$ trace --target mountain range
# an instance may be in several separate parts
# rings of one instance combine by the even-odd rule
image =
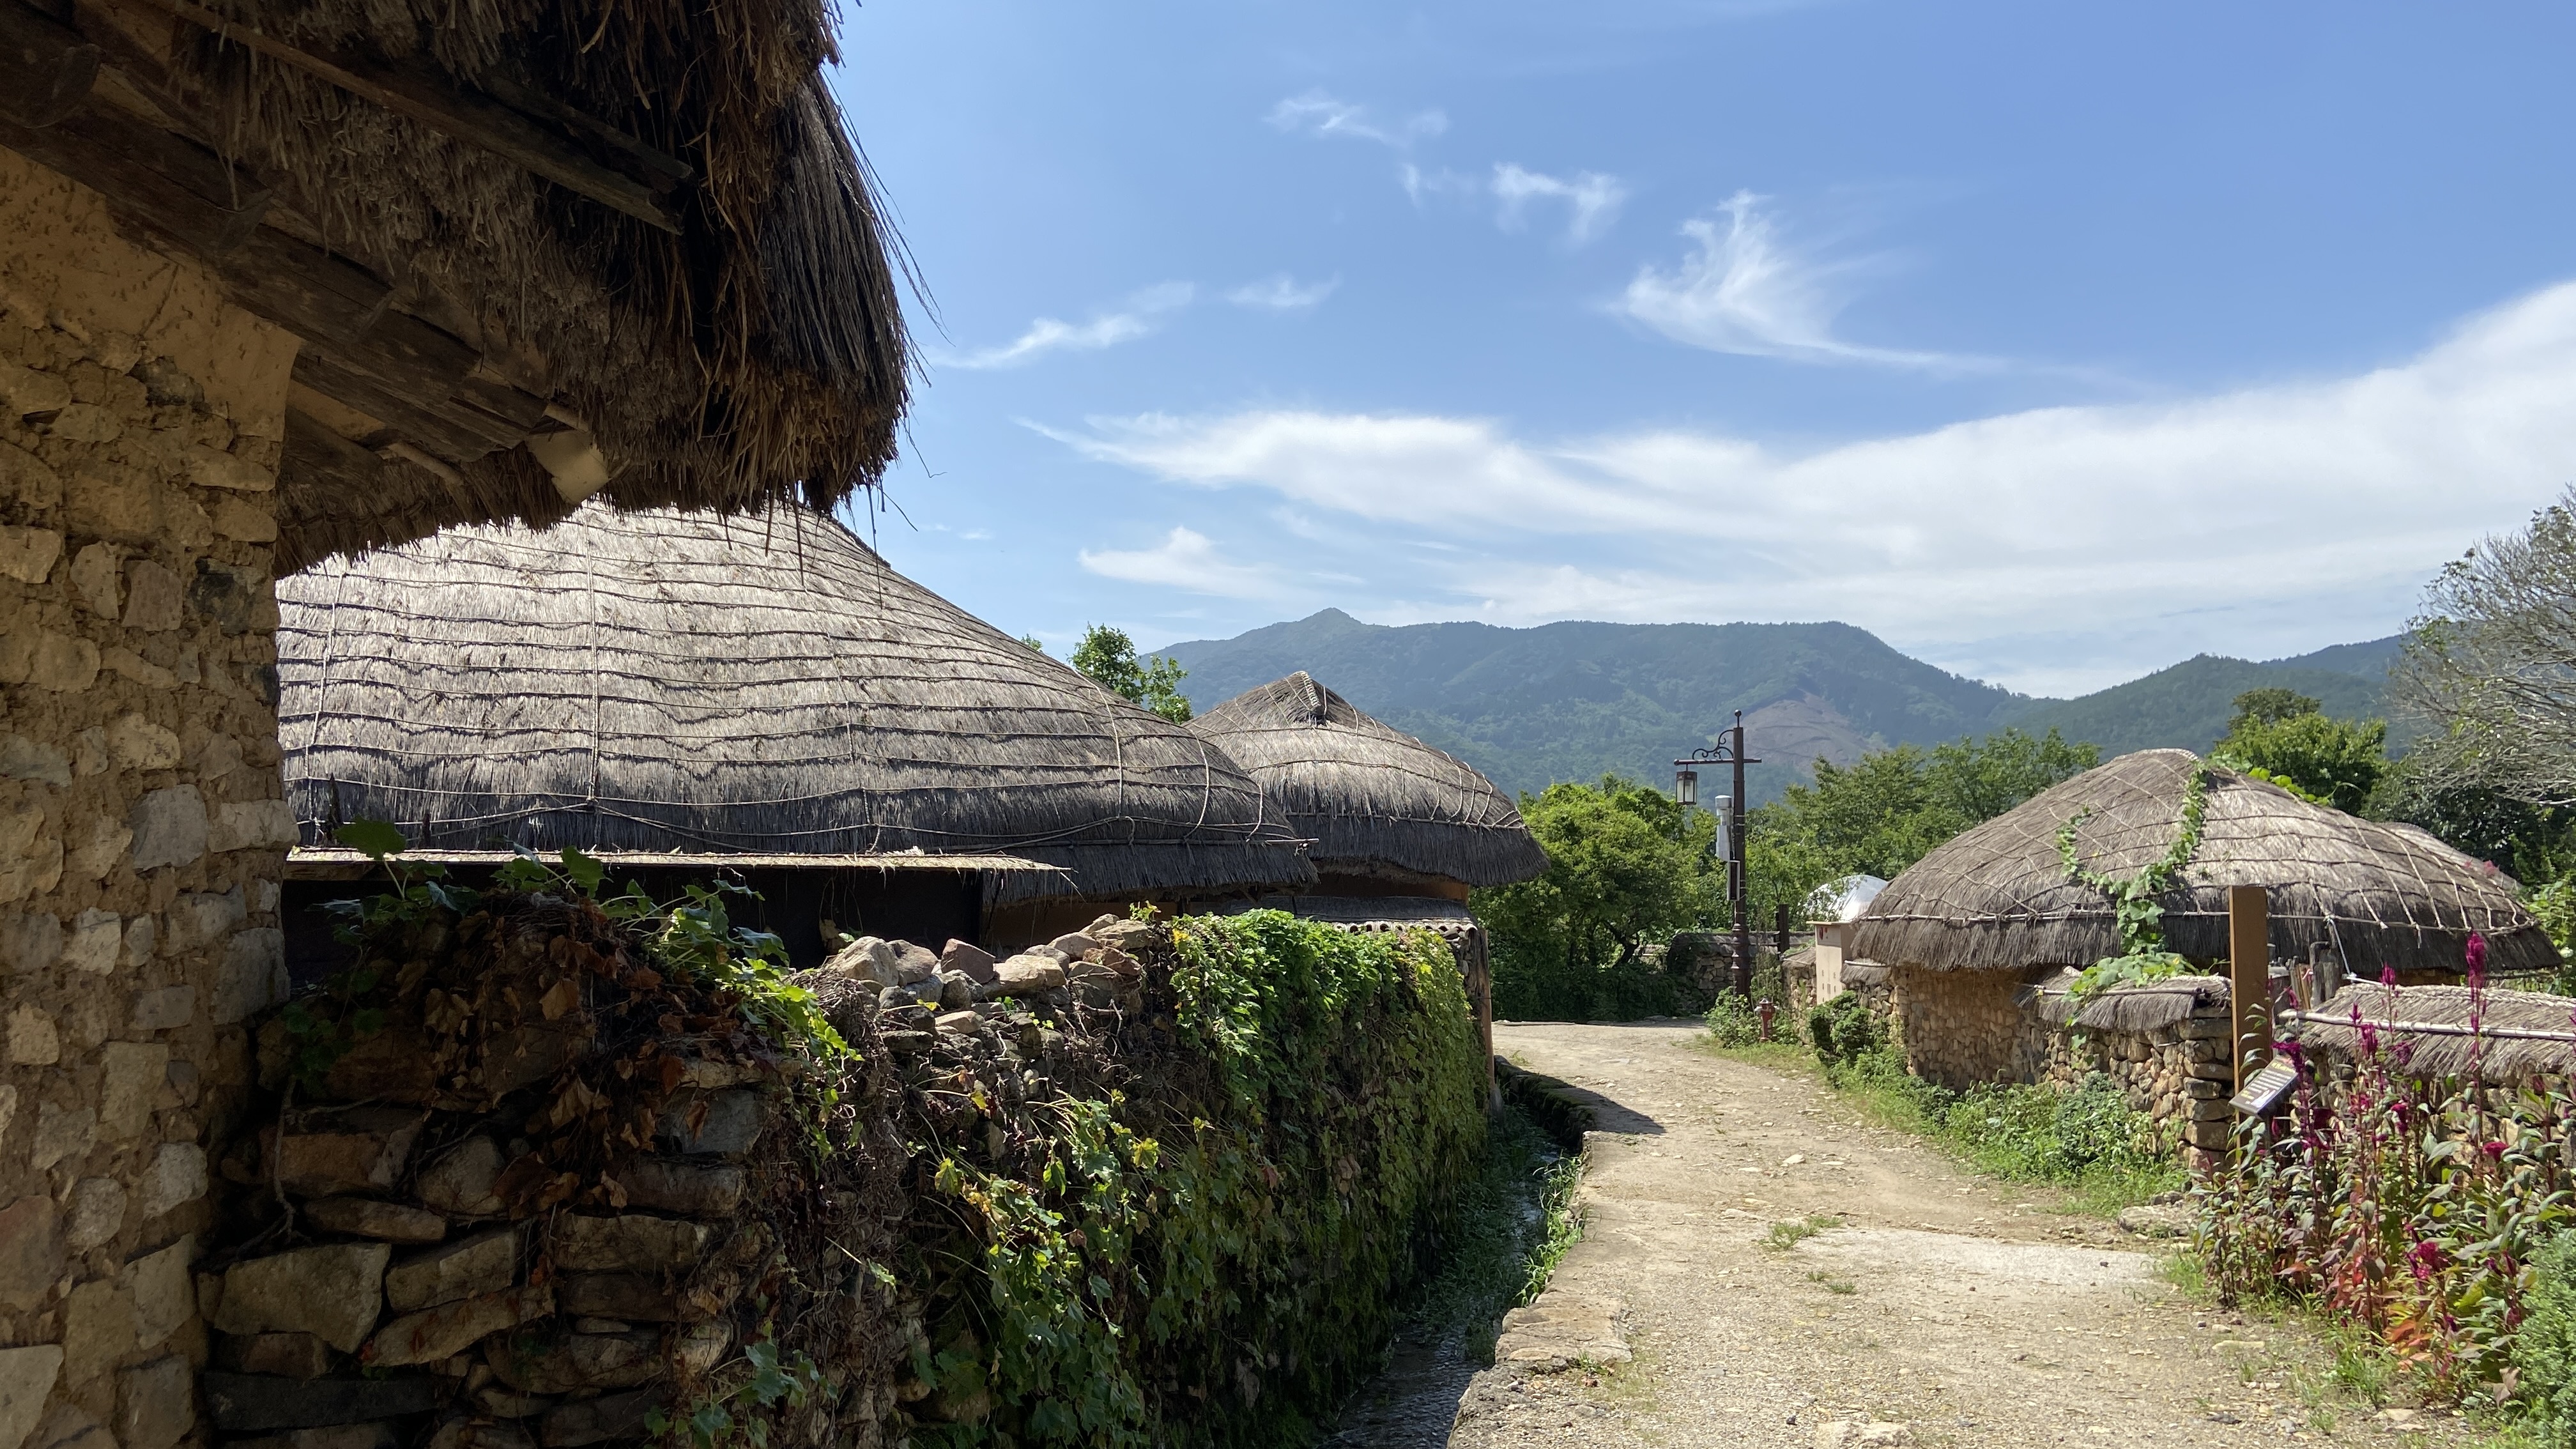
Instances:
[[[2035,698],[1958,676],[1901,653],[1866,631],[1843,623],[1653,625],[1565,622],[1520,629],[1465,622],[1379,627],[1329,609],[1223,640],[1188,641],[1160,650],[1189,671],[1183,688],[1200,710],[1302,668],[1360,708],[1475,765],[1507,790],[1526,791],[1614,772],[1659,784],[1669,779],[1673,757],[1716,740],[1735,710],[1743,710],[1754,766],[1747,790],[1757,804],[1811,773],[1817,758],[1847,765],[1870,749],[1956,740],[2011,726],[2097,744],[2106,758],[2135,749],[2175,745],[2203,752],[2223,734],[2236,696],[2249,688],[2280,685],[2317,698],[2331,715],[2356,718],[2382,715],[2385,680],[2402,635],[2262,663],[2203,654],[2142,678],[2074,699]]]

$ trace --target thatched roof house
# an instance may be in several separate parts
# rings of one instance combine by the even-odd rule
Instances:
[[[1313,878],[1291,831],[1244,773],[1206,740],[1123,701],[901,576],[839,523],[793,508],[732,519],[659,510],[625,515],[594,502],[546,531],[492,525],[315,568],[281,583],[281,721],[290,801],[308,847],[322,844],[333,821],[365,816],[401,822],[418,846],[455,851],[530,848],[757,858],[760,864],[915,870],[951,858],[980,875],[983,911],[1049,898],[1118,899],[1296,886]]]
[[[1335,880],[1373,883],[1368,894],[1464,894],[1464,888],[1505,884],[1544,874],[1549,863],[1508,796],[1472,767],[1370,717],[1302,671],[1245,692],[1192,721],[1192,729],[1244,766],[1296,832],[1312,841],[1308,852],[1333,894]]]
[[[2457,972],[2471,932],[2487,937],[2490,971],[2545,970],[2557,964],[2556,950],[2516,897],[2513,882],[2419,830],[2360,819],[2225,769],[2209,767],[2201,844],[2164,900],[2163,930],[2169,949],[2196,960],[2219,960],[2228,954],[2227,889],[2242,884],[2268,887],[2274,957],[2304,959],[2317,941],[2340,953],[2347,976],[2375,980],[2383,969]],[[1895,966],[1940,971],[2014,970],[2041,965],[2088,965],[2120,948],[2112,906],[2102,893],[2070,880],[2057,844],[2058,832],[2074,819],[2078,854],[2086,869],[2126,878],[2163,855],[2176,839],[2190,779],[2202,762],[2185,750],[2150,750],[2122,756],[2066,781],[1939,847],[1900,875],[1855,923],[1853,953]]]
[[[95,193],[119,231],[202,270],[225,300],[297,339],[276,510],[280,569],[474,520],[552,521],[593,490],[630,504],[736,508],[791,494],[821,506],[874,479],[891,456],[909,366],[883,224],[821,72],[835,53],[832,8],[815,2],[695,5],[659,0],[580,12],[519,0],[469,7],[260,0],[90,0],[0,13],[0,146]],[[40,172],[0,174],[0,211],[60,212]],[[20,241],[42,246],[57,229],[20,219]]]
[[[189,1374],[212,1342],[188,1292],[159,1293],[144,1331],[87,1332],[79,1306],[108,1289],[96,1266],[155,1258],[177,1275],[216,1222],[204,1133],[237,1115],[243,1028],[287,990],[284,858],[297,833],[278,767],[273,579],[338,551],[405,542],[447,525],[558,519],[583,499],[743,510],[791,501],[823,506],[874,480],[891,455],[909,367],[886,245],[861,165],[823,87],[834,10],[817,0],[464,5],[342,0],[0,0],[0,620],[0,955],[11,964],[10,1007],[29,1021],[119,1023],[20,1058],[13,1088],[33,1102],[147,1101],[101,1081],[205,1081],[214,1096],[107,1135],[146,1136],[159,1153],[0,1154],[0,1204],[49,1205],[67,1171],[120,1206],[80,1230],[74,1263],[48,1218],[12,1224],[32,1266],[13,1300],[7,1424],[86,1423],[115,1400],[127,1449],[210,1439]]]

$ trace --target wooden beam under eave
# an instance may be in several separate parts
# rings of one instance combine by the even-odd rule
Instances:
[[[45,128],[65,118],[86,100],[98,74],[101,51],[77,32],[12,0],[0,0],[0,116],[27,128]]]
[[[242,25],[190,0],[141,1],[259,54],[310,73],[364,99],[518,165],[532,173],[619,212],[676,235],[680,228],[652,185],[599,164],[525,114],[489,96],[461,89],[420,69],[397,67],[313,46],[297,45]],[[626,149],[642,148],[642,142],[626,137]],[[590,127],[613,129],[594,119]],[[685,172],[685,163],[665,158]]]

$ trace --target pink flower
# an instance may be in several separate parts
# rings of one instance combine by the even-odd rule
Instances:
[[[2468,937],[2465,948],[2465,962],[2468,973],[2474,977],[2483,974],[2487,953],[2487,943],[2482,933],[2473,931]]]
[[[2482,1149],[2489,1157],[2500,1158],[2504,1153],[2506,1146],[2505,1142],[2499,1141],[2489,1141],[2482,1144]]]
[[[2393,965],[2384,963],[2380,982],[2384,987],[2395,988],[2399,986],[2398,976]]]

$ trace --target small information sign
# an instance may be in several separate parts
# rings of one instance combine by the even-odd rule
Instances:
[[[2250,1116],[2259,1116],[2269,1111],[2296,1082],[2296,1070],[2288,1061],[2276,1058],[2249,1078],[2242,1089],[2231,1100],[2230,1105],[2240,1113]]]

